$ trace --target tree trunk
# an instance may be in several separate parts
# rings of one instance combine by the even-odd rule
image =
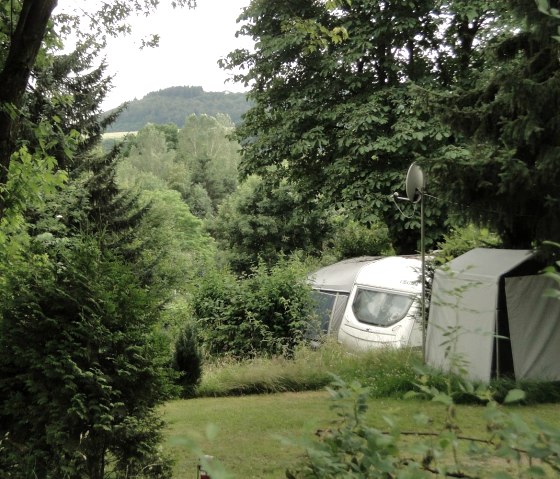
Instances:
[[[59,0],[24,0],[18,21],[10,42],[10,46],[6,60],[0,75],[0,190],[7,183],[10,158],[15,149],[16,141],[17,116],[11,107],[19,107],[28,84],[29,78],[45,35],[50,17]],[[4,196],[0,194],[0,219],[4,216],[6,205]]]

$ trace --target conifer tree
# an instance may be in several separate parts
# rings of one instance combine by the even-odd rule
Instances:
[[[505,247],[528,248],[544,240],[560,240],[560,226],[558,185],[560,180],[560,44],[553,38],[557,33],[559,20],[540,13],[533,0],[511,0],[501,3],[500,16],[515,15],[517,27],[502,31],[485,51],[483,67],[471,72],[470,81],[455,89],[451,97],[445,96],[440,112],[456,133],[456,142],[443,149],[432,170],[432,177],[442,185],[440,194],[449,196],[453,205],[462,204],[462,213],[474,221],[491,226],[501,235]]]
[[[0,476],[19,478],[35,477],[42,479],[58,477],[102,479],[109,466],[118,477],[170,477],[168,463],[157,448],[162,425],[155,412],[156,405],[166,398],[171,388],[167,367],[169,352],[154,334],[159,315],[160,301],[149,288],[149,274],[140,275],[139,246],[135,240],[135,231],[146,208],[138,206],[135,196],[119,191],[115,180],[116,150],[105,156],[95,147],[109,119],[102,117],[100,106],[109,85],[101,67],[91,66],[95,57],[84,51],[51,60],[50,64],[37,72],[37,84],[26,98],[25,109],[29,126],[42,117],[56,118],[60,136],[47,145],[41,145],[29,127],[29,148],[45,148],[68,173],[68,184],[59,191],[42,196],[42,204],[26,211],[30,237],[22,253],[22,261],[1,270],[0,333],[0,424],[0,435],[3,439]],[[63,141],[73,130],[77,144],[74,155],[68,155]]]

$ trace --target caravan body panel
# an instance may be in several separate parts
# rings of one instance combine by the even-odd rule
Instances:
[[[341,261],[322,268],[319,270],[309,275],[308,280],[314,291],[314,296],[316,303],[316,309],[320,322],[320,333],[314,333],[310,336],[318,336],[318,334],[328,334],[337,337],[346,307],[349,296],[355,283],[356,278],[359,272],[364,266],[373,263],[382,257],[362,256]]]
[[[364,265],[357,274],[338,333],[338,341],[351,350],[365,350],[387,346],[395,347],[412,346],[422,346],[422,334],[420,320],[420,306],[422,286],[422,264],[420,259],[408,257],[387,257]]]

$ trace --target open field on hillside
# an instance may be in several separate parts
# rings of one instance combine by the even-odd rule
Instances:
[[[171,401],[164,406],[164,417],[168,425],[166,431],[166,448],[176,460],[174,478],[185,479],[196,478],[196,467],[199,455],[206,454],[214,456],[235,479],[269,479],[283,478],[286,467],[295,465],[304,455],[303,448],[286,444],[281,438],[300,438],[313,439],[316,432],[329,427],[335,418],[327,391],[291,393],[223,398],[207,398]],[[433,419],[432,430],[438,431],[445,418],[445,408],[439,404],[414,400],[384,399],[372,399],[369,403],[368,422],[382,429],[385,427],[381,414],[388,414],[396,418],[402,430],[419,430],[413,420],[414,413],[421,412]],[[458,421],[463,436],[485,438],[484,406],[458,406]],[[560,404],[542,404],[534,406],[511,406],[507,409],[516,412],[531,425],[535,417],[551,424],[560,425]]]
[[[103,140],[118,140],[124,138],[126,135],[131,134],[135,135],[138,131],[128,131],[124,132],[107,132],[103,133]]]

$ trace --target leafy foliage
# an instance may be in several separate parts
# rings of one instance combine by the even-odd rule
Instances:
[[[156,445],[161,425],[154,415],[154,407],[170,392],[168,376],[164,367],[167,356],[153,335],[153,328],[157,319],[157,305],[127,266],[109,252],[101,250],[96,239],[86,237],[69,240],[53,240],[50,236],[44,235],[36,240],[28,254],[28,267],[12,271],[7,278],[2,304],[0,376],[0,415],[7,454],[2,465],[4,477],[101,477],[110,454],[115,458],[114,469],[123,473],[144,474],[148,477],[163,477],[159,472],[167,467],[159,455]]]
[[[403,189],[404,176],[411,161],[428,162],[439,145],[446,144],[451,133],[429,110],[428,106],[410,85],[440,81],[442,65],[437,62],[439,53],[453,49],[448,45],[439,45],[436,32],[445,27],[445,22],[439,22],[434,2],[379,2],[362,0],[350,2],[309,2],[295,6],[291,1],[275,2],[274,6],[254,1],[240,18],[244,22],[239,32],[257,40],[255,51],[239,50],[232,52],[224,63],[225,68],[244,68],[236,78],[252,86],[249,97],[254,103],[236,133],[243,149],[242,174],[287,179],[303,197],[319,199],[321,208],[338,211],[367,226],[383,221],[389,229],[394,248],[399,253],[414,253],[418,248],[416,235],[410,233],[419,227],[419,220],[402,221],[399,211],[389,199],[393,192]],[[442,207],[430,203],[427,207],[428,244],[432,244],[443,232]],[[337,29],[348,33],[333,40],[328,33]],[[323,42],[317,39],[316,31],[324,31]]]
[[[226,196],[234,192],[237,186],[237,166],[239,158],[239,145],[228,136],[233,132],[234,126],[230,118],[224,114],[218,114],[214,117],[203,115],[191,115],[185,119],[185,123],[178,136],[177,162],[185,167],[190,175],[193,186],[198,185],[204,189],[212,202],[212,213]]]
[[[104,156],[93,149],[113,115],[101,119],[99,106],[110,85],[102,66],[95,67],[98,44],[87,44],[71,54],[55,56],[45,49],[34,66],[35,85],[16,105],[15,143],[23,146],[20,151],[21,168],[14,153],[10,157],[9,196],[22,199],[9,204],[1,223],[2,261],[1,350],[0,410],[2,443],[1,476],[18,478],[77,477],[103,478],[110,469],[115,477],[170,477],[170,466],[158,447],[162,425],[154,407],[174,392],[169,365],[170,350],[157,332],[161,301],[154,293],[164,291],[154,287],[154,262],[143,261],[137,227],[148,208],[138,204],[138,196],[119,190],[115,178],[116,150]],[[53,172],[44,181],[43,171]],[[54,46],[50,37],[45,45]]]
[[[13,205],[5,201],[11,166],[13,156],[25,146],[29,136],[24,133],[29,123],[27,108],[28,104],[25,99],[29,81],[33,73],[39,72],[53,61],[53,52],[62,50],[64,40],[70,33],[74,33],[78,40],[78,50],[91,47],[95,56],[106,44],[107,35],[115,36],[131,31],[126,18],[135,13],[150,13],[156,9],[160,2],[147,0],[133,3],[119,0],[99,6],[99,11],[84,16],[79,8],[72,13],[52,14],[58,2],[51,0],[39,3],[29,0],[14,0],[0,9],[0,82],[4,86],[0,91],[0,193],[0,220]],[[55,132],[56,143],[65,136],[58,134],[59,115],[46,114],[32,131],[37,132],[37,137],[44,142],[38,152],[38,164],[42,163],[43,158],[50,160],[46,151],[52,148],[53,139],[46,140],[43,130],[46,128]],[[55,95],[51,99],[53,106],[61,101],[67,104],[73,100],[67,96],[59,97]],[[174,7],[195,4],[190,0],[178,0],[172,3]],[[74,89],[75,99],[79,103],[82,95]],[[154,38],[145,42],[145,46],[158,43]],[[87,29],[79,29],[81,22],[89,24]],[[100,106],[94,103],[88,106],[94,111]],[[83,97],[88,98],[87,90],[83,90]],[[101,85],[101,89],[106,88],[106,84]],[[49,173],[48,168],[43,174]],[[33,157],[35,152],[29,152]],[[70,137],[67,131],[66,138]]]
[[[261,178],[254,176],[249,178],[220,206],[216,218],[208,222],[207,228],[227,253],[226,257],[234,270],[240,272],[247,272],[260,261],[272,265],[284,255],[288,255],[298,250],[311,254],[318,254],[322,249],[323,241],[330,227],[325,214],[310,207],[305,212],[300,209],[304,200],[300,194],[288,183],[284,182],[273,188],[267,187]]]
[[[190,115],[185,121],[185,125],[179,130],[171,131],[170,125],[148,125],[141,129],[138,134],[127,138],[122,151],[123,160],[119,168],[119,181],[121,185],[130,188],[137,186],[141,189],[172,189],[178,191],[193,213],[201,218],[213,215],[221,202],[237,188],[237,167],[239,156],[237,143],[231,140],[229,136],[233,129],[233,124],[227,115],[220,114],[215,117]]]
[[[442,195],[452,191],[452,201],[465,205],[461,211],[464,216],[483,225],[489,225],[499,233],[506,247],[521,248],[531,247],[534,241],[557,240],[560,236],[560,225],[558,221],[558,125],[558,100],[560,88],[560,63],[558,59],[559,44],[553,37],[559,25],[558,19],[540,14],[532,0],[498,3],[497,15],[503,18],[511,13],[515,19],[507,33],[503,31],[494,32],[492,45],[483,51],[484,64],[470,73],[470,82],[456,86],[449,95],[432,99],[440,105],[440,112],[456,133],[458,142],[441,150],[441,155],[432,168],[433,177],[443,185],[453,185],[452,189],[441,187]]]
[[[141,219],[137,229],[137,235],[138,241],[141,246],[141,262],[145,269],[152,269],[152,288],[157,288],[162,300],[170,296],[186,293],[190,288],[190,283],[196,282],[197,276],[214,261],[215,247],[213,239],[204,231],[202,221],[194,216],[175,190],[162,189],[141,192],[140,201],[150,206],[148,210]]]
[[[483,228],[478,228],[472,224],[461,228],[454,228],[446,235],[444,235],[444,240],[437,244],[438,248],[435,254],[435,259],[437,263],[443,264],[451,260],[456,257],[461,255],[476,247],[497,248],[501,245],[500,239],[494,234]]]
[[[382,2],[363,0],[309,3],[294,6],[293,2],[253,2],[242,16],[240,33],[256,40],[255,51],[236,50],[223,63],[224,68],[243,68],[236,78],[251,86],[249,97],[254,101],[236,135],[243,147],[242,174],[287,179],[300,194],[320,200],[319,206],[340,212],[367,226],[382,220],[387,226],[396,253],[413,253],[419,249],[413,233],[419,222],[409,211],[405,221],[388,197],[395,191],[402,191],[406,167],[415,160],[429,173],[429,188],[441,201],[426,201],[426,242],[429,248],[438,242],[448,226],[464,225],[464,219],[497,231],[506,247],[530,247],[533,240],[558,239],[557,208],[557,130],[558,68],[557,15],[541,15],[532,0],[466,2],[462,1]],[[448,209],[463,217],[461,221],[445,220]],[[539,2],[541,10],[552,12],[547,2]]]
[[[365,226],[355,221],[338,218],[333,221],[332,247],[337,258],[342,259],[363,256],[378,256],[391,255],[393,252],[387,227],[381,223],[375,224],[370,227]]]
[[[192,301],[193,316],[206,352],[211,355],[244,358],[260,355],[291,355],[295,346],[302,340],[308,326],[308,319],[311,315],[313,306],[308,287],[304,283],[305,274],[302,267],[295,261],[281,261],[270,269],[262,264],[255,268],[250,275],[238,279],[230,272],[223,270],[208,271],[201,279]]]

